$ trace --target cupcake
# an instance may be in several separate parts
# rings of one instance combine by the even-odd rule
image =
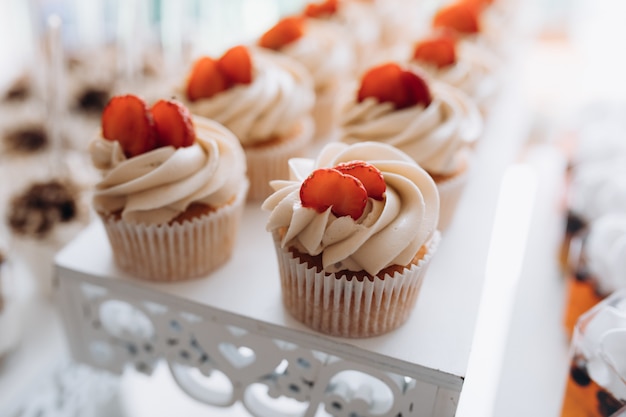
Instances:
[[[313,110],[313,114],[315,122],[315,137],[321,139],[327,139],[337,127],[337,95],[339,87],[346,81],[353,77],[355,65],[355,57],[353,48],[345,29],[331,20],[318,18],[320,11],[313,12],[311,8],[306,8],[304,16],[292,16],[283,18],[259,38],[258,44],[262,47],[274,50],[291,58],[301,63],[312,76],[315,93],[315,104]]]
[[[59,250],[68,243],[86,227],[91,219],[84,186],[67,178],[58,176],[38,179],[33,178],[11,197],[6,218],[12,251],[16,261],[24,266],[28,276],[32,281],[35,290],[42,296],[51,296],[54,288],[54,257]],[[79,173],[86,177],[92,177],[85,169]],[[31,162],[41,164],[43,160],[39,159]],[[69,160],[74,155],[68,155]],[[50,174],[46,169],[46,175]]]
[[[568,289],[566,297],[565,325],[567,332],[571,333],[580,315],[588,310],[614,292],[620,289],[626,289],[626,213],[621,212],[607,214],[591,222],[588,231],[582,239],[580,253],[573,271],[573,276],[568,277]]]
[[[306,5],[303,13],[308,16],[330,21],[345,29],[345,38],[349,41],[352,46],[355,58],[355,69],[358,71],[367,67],[372,56],[372,52],[380,49],[380,45],[382,41],[382,34],[378,18],[371,8],[365,2],[358,0],[327,0],[318,2],[311,2]]]
[[[360,84],[349,89],[342,107],[340,141],[349,144],[367,141],[376,141],[392,145],[409,155],[433,177],[439,190],[441,202],[440,230],[444,230],[450,223],[467,180],[474,142],[481,136],[483,129],[482,117],[475,103],[464,93],[458,89],[441,82],[430,80],[414,67],[405,67],[393,61],[372,68],[363,76]]]
[[[457,0],[441,6],[434,14],[431,21],[431,27],[435,29],[442,29],[451,31],[463,42],[471,43],[478,47],[480,47],[493,54],[494,57],[503,55],[503,42],[507,37],[506,29],[492,23],[493,21],[486,18],[489,14],[486,11],[490,6],[488,1],[480,0]]]
[[[355,3],[366,9],[367,14],[375,17],[375,21],[378,28],[375,32],[379,32],[379,48],[382,50],[396,47],[406,43],[418,36],[425,26],[426,22],[423,17],[427,15],[424,3],[412,0],[343,0],[344,3]]]
[[[497,63],[492,55],[470,43],[461,43],[449,31],[435,31],[428,36],[424,36],[415,43],[410,58],[411,63],[415,63],[431,77],[460,89],[473,99],[481,110],[483,115],[487,114],[489,107],[498,87]]]
[[[567,273],[570,269],[570,258],[575,256],[577,241],[587,232],[589,224],[593,221],[608,213],[615,212],[624,212],[626,208],[626,160],[623,155],[617,155],[613,158],[601,159],[573,167],[570,173],[570,179],[566,199],[566,221],[565,232],[560,250],[563,267]]]
[[[623,416],[626,409],[626,356],[624,352],[626,348],[626,291],[618,291],[585,313],[577,323],[569,354],[569,370],[562,397],[560,417],[614,417]]]
[[[233,132],[243,147],[247,161],[248,175],[251,185],[248,199],[261,200],[272,192],[268,182],[273,179],[286,179],[288,175],[287,159],[305,155],[314,133],[314,127],[311,113],[315,97],[310,76],[302,65],[275,52],[256,47],[236,46],[227,51],[217,60],[207,56],[197,59],[178,94],[180,100],[184,102],[192,114],[215,120]]]
[[[159,100],[149,109],[141,98],[131,95],[113,97],[105,109],[102,118],[102,130],[90,144],[89,149],[93,163],[103,174],[102,180],[95,186],[93,204],[105,227],[111,246],[115,263],[122,269],[139,278],[154,281],[175,281],[204,276],[227,261],[232,253],[248,187],[245,159],[240,143],[230,131],[214,121],[191,115],[186,107],[174,100]]]
[[[374,142],[368,142],[351,145],[335,142],[326,145],[315,160],[297,159],[290,161],[291,177],[289,181],[272,181],[275,192],[263,202],[262,208],[271,212],[266,227],[273,235],[279,266],[283,303],[289,313],[310,328],[329,335],[354,338],[371,337],[392,331],[407,320],[414,306],[428,266],[439,242],[437,227],[439,212],[439,198],[437,188],[431,177],[408,156],[392,146]]]

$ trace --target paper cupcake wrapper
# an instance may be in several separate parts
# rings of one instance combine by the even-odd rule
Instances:
[[[461,173],[451,178],[444,181],[440,181],[436,183],[439,192],[440,200],[440,212],[438,229],[444,231],[449,226],[453,219],[463,191],[468,181],[469,173],[469,169],[466,169]]]
[[[370,337],[380,335],[396,329],[406,321],[414,307],[425,275],[433,255],[438,246],[441,235],[437,232],[430,241],[425,256],[417,263],[392,276],[386,275],[382,278],[377,277],[372,281],[365,279],[361,281],[332,273],[317,272],[315,267],[309,267],[298,259],[286,248],[281,248],[279,237],[274,233],[274,239],[279,265],[283,303],[290,314],[296,319],[312,329],[333,336],[356,338]]]
[[[269,196],[273,191],[269,184],[270,180],[281,179],[288,179],[289,175],[288,160],[293,157],[301,157],[306,155],[308,146],[312,139],[314,131],[313,119],[309,118],[305,118],[299,125],[298,133],[292,137],[284,139],[273,144],[257,147],[248,147],[244,148],[247,164],[247,174],[250,181],[250,189],[248,195],[248,200],[252,201],[261,200]]]
[[[181,223],[157,225],[134,224],[110,217],[102,218],[111,246],[115,262],[120,268],[141,279],[162,282],[180,281],[204,276],[226,262],[232,254],[245,202],[247,187],[242,187],[234,202],[206,215]]]

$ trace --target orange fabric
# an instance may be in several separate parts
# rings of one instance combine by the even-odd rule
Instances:
[[[567,277],[566,302],[564,324],[567,335],[571,337],[574,328],[579,317],[598,303],[602,301],[602,297],[596,293],[594,286],[591,282],[578,280],[573,277]]]

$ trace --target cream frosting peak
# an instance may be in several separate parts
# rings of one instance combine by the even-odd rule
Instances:
[[[270,231],[285,228],[285,232],[281,244],[285,246],[292,246],[312,255],[321,255],[324,271],[335,272],[340,270],[365,271],[373,276],[389,265],[408,265],[421,246],[429,242],[436,231],[439,213],[439,195],[435,184],[431,177],[408,156],[390,145],[373,142],[354,144],[333,143],[326,145],[315,160],[295,159],[290,162],[290,180],[271,182],[275,192],[263,202],[262,208],[271,211],[266,228]],[[299,195],[301,183],[314,169],[335,166],[340,163],[355,160],[367,161],[381,171],[387,186],[383,201],[369,198],[363,215],[357,221],[348,216],[337,217],[328,209],[321,213],[311,208],[303,207]]]
[[[317,19],[307,19],[307,32],[299,39],[281,48],[281,52],[303,64],[312,76],[316,92],[319,94],[335,87],[338,81],[351,75],[354,69],[356,59],[345,29],[332,21]]]
[[[418,164],[431,173],[448,174],[459,170],[465,162],[468,149],[482,133],[483,127],[482,117],[475,103],[464,93],[458,89],[433,80],[430,84],[433,100],[426,108],[422,104],[395,111],[391,103],[380,103],[374,99],[369,98],[360,102],[355,100],[356,95],[352,90],[351,99],[346,100],[341,112],[341,141],[349,144],[367,141],[377,141],[397,147],[415,160]]]
[[[253,68],[251,83],[236,85],[211,97],[190,102],[186,98],[185,94],[181,92],[181,98],[193,114],[203,116],[221,123],[233,132],[244,146],[266,141],[292,134],[300,121],[310,116],[315,100],[313,82],[310,75],[304,66],[290,58],[270,50],[249,46]]]
[[[230,131],[217,123],[200,117],[192,117],[196,133],[196,142],[188,147],[175,148],[171,146],[161,147],[132,158],[126,158],[118,142],[105,139],[99,134],[90,144],[89,149],[94,165],[103,171],[103,178],[96,186],[94,194],[94,206],[96,211],[107,214],[121,211],[122,218],[126,221],[136,223],[159,224],[168,222],[184,211],[193,203],[202,203],[214,207],[218,207],[227,203],[239,192],[242,186],[247,186],[245,157],[239,141]]]

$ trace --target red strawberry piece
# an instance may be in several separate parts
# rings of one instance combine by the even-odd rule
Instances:
[[[165,146],[186,147],[192,145],[195,140],[195,132],[190,112],[182,103],[174,100],[159,100],[151,107],[150,111],[154,120],[157,143],[157,147]]]
[[[372,68],[366,72],[362,79],[360,87],[358,91],[357,98],[359,103],[369,97],[375,98],[380,102],[389,102],[393,103],[396,109],[401,109],[415,105],[420,104],[427,106],[431,103],[432,99],[428,86],[423,78],[414,72],[404,69],[399,65],[395,63],[387,63]]]
[[[309,3],[306,7],[304,11],[304,15],[308,17],[315,18],[324,18],[329,17],[333,15],[337,12],[338,6],[338,0],[327,0],[321,3]]]
[[[450,4],[439,9],[435,14],[433,18],[433,27],[438,28],[448,28],[462,34],[472,34],[480,32],[479,19],[479,11],[476,6],[468,2],[458,1],[458,2]]]
[[[478,11],[482,11],[493,3],[493,0],[459,0],[470,5],[476,9]]]
[[[242,45],[240,45],[232,48],[225,52],[223,56],[218,60],[217,65],[220,72],[233,84],[250,84],[252,80],[252,60],[248,48]]]
[[[333,168],[344,174],[353,176],[361,182],[365,188],[369,197],[378,200],[383,200],[386,186],[382,173],[374,166],[364,161],[352,161],[339,164]]]
[[[356,220],[361,217],[365,208],[367,201],[367,192],[364,186],[356,177],[344,174],[337,170],[332,168],[321,168],[312,172],[303,182],[300,189],[300,198],[303,207],[313,208],[318,212],[322,213],[330,207],[333,214],[338,217],[345,216],[349,216]]]
[[[414,48],[413,58],[417,61],[419,61],[435,65],[439,68],[442,68],[454,64],[456,61],[456,50],[455,39],[451,36],[441,35],[423,39],[416,44]]]
[[[102,136],[106,139],[119,142],[125,154],[129,158],[146,152],[155,148],[156,141],[153,120],[145,102],[139,97],[132,95],[114,96],[107,104],[104,109],[101,118]]]
[[[187,81],[186,94],[188,99],[192,102],[202,98],[209,98],[218,93],[225,90],[229,87],[229,79],[219,70],[217,61],[210,57],[201,57],[194,63]]]
[[[262,35],[259,41],[259,45],[266,48],[277,50],[286,45],[297,40],[305,34],[305,19],[301,16],[293,16],[284,18]]]

